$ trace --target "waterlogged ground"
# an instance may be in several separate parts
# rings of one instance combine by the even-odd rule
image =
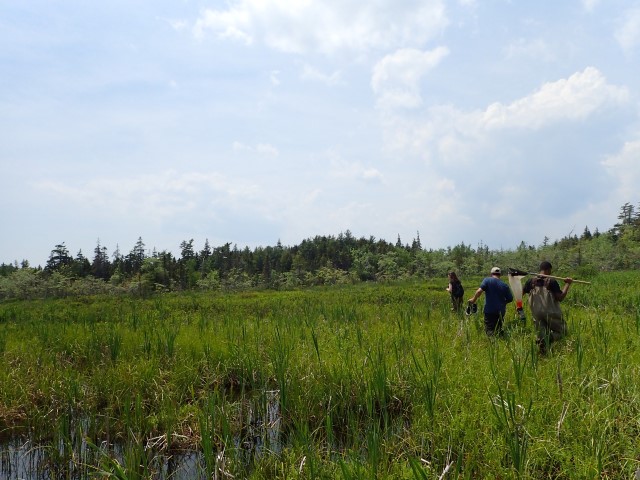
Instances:
[[[126,457],[122,447],[102,445],[95,450],[85,445],[59,445],[56,451],[52,445],[36,445],[25,439],[14,438],[0,446],[0,478],[4,480],[54,480],[64,478],[95,478],[108,477],[110,472],[115,472],[114,466],[123,462]],[[150,455],[148,470],[153,472],[153,478],[181,480],[195,480],[207,478],[201,453],[193,451],[176,452],[168,456],[159,452]],[[104,469],[101,465],[106,457],[109,464]],[[66,448],[73,448],[72,452],[66,452]],[[135,474],[129,474],[128,478],[135,478]],[[67,461],[60,461],[68,455]]]
[[[0,478],[407,478],[633,478],[640,465],[640,394],[637,381],[640,365],[640,272],[606,273],[590,279],[592,285],[574,285],[563,305],[571,334],[543,357],[538,354],[530,321],[518,323],[511,308],[505,338],[490,341],[483,333],[481,314],[469,316],[452,314],[443,281],[390,285],[368,285],[289,292],[166,295],[152,298],[87,298],[0,304]],[[473,291],[481,279],[462,279],[467,291]]]
[[[28,436],[14,434],[7,437],[0,445],[0,479],[5,480],[41,480],[64,478],[76,479],[109,477],[120,478],[150,478],[180,480],[191,480],[211,478],[203,452],[194,443],[181,448],[177,446],[183,439],[177,438],[172,447],[172,437],[178,437],[176,433],[144,439],[140,438],[129,439],[129,443],[111,443],[104,439],[97,445],[90,438],[93,429],[91,419],[72,414],[61,418],[63,432],[57,432],[55,440],[35,442]],[[242,453],[240,457],[247,466],[256,458],[281,451],[280,428],[281,418],[278,391],[267,391],[255,398],[247,410],[246,424],[241,436],[235,436],[233,443],[234,448]],[[223,451],[216,453],[212,471],[224,474],[226,461]],[[267,399],[263,404],[260,399]]]

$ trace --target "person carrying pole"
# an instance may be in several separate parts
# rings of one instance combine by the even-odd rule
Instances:
[[[544,261],[540,264],[538,276],[530,278],[523,287],[523,294],[529,294],[528,302],[537,334],[536,342],[541,353],[546,353],[551,343],[557,341],[567,334],[567,328],[560,305],[565,298],[573,281],[573,278],[564,278],[564,287],[560,288],[559,283],[551,276],[552,266],[550,262]]]

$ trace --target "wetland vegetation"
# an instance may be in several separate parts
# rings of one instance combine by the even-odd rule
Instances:
[[[314,479],[639,478],[640,466],[640,388],[637,381],[640,365],[640,218],[631,204],[624,204],[617,224],[606,234],[588,231],[536,246],[523,244],[514,250],[491,250],[483,244],[435,250],[422,247],[419,235],[411,244],[353,237],[349,232],[335,237],[315,237],[292,247],[281,246],[240,250],[230,244],[195,252],[193,240],[183,242],[179,259],[168,252],[146,252],[141,238],[128,256],[115,252],[111,260],[98,241],[92,263],[80,253],[72,258],[63,243],[55,246],[44,269],[25,262],[0,266],[0,478],[5,479],[212,479]],[[447,271],[456,270],[469,295],[494,265],[534,270],[542,259],[551,260],[556,274],[589,280],[591,285],[574,285],[563,305],[570,333],[544,356],[539,355],[530,318],[523,324],[515,319],[514,305],[509,305],[506,337],[492,340],[484,335],[481,314],[453,314],[445,287]]]
[[[6,479],[7,458],[30,458],[45,478],[365,478],[631,478],[640,465],[640,388],[638,384],[640,328],[639,272],[604,272],[591,277],[591,285],[575,286],[563,304],[571,333],[545,356],[538,356],[530,320],[523,326],[509,317],[505,339],[491,340],[484,335],[481,316],[452,314],[444,280],[371,283],[300,290],[221,293],[171,293],[145,298],[103,296],[4,302],[0,304],[0,419]],[[464,279],[468,290],[479,283],[479,277]]]

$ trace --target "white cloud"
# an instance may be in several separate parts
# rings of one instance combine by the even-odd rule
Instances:
[[[339,85],[344,83],[341,78],[341,74],[338,70],[330,74],[326,74],[308,65],[305,65],[301,74],[301,78],[305,80],[315,81],[326,84],[328,86],[334,86]]]
[[[213,213],[209,206],[224,204],[229,206],[254,200],[259,191],[256,185],[237,179],[231,179],[219,174],[194,172],[179,174],[171,169],[160,173],[122,178],[113,178],[103,177],[91,180],[79,185],[72,185],[59,181],[41,181],[34,184],[36,189],[68,201],[79,209],[107,212],[116,217],[122,215],[127,217],[159,221],[204,208]]]
[[[184,20],[169,20],[169,22],[172,28],[177,31],[181,31],[187,28],[188,26],[188,22]]]
[[[366,167],[360,162],[348,162],[342,159],[335,152],[329,152],[330,163],[331,165],[330,175],[334,178],[361,180],[367,182],[379,182],[384,181],[384,176],[379,170],[373,167]]]
[[[174,30],[179,32],[188,28],[189,26],[189,22],[183,19],[166,18],[162,17],[156,17],[156,19],[162,22],[166,23]]]
[[[0,31],[11,75],[5,75],[1,97],[3,189],[0,193],[0,214],[17,234],[4,236],[0,249],[10,259],[23,257],[22,242],[37,238],[47,246],[76,237],[112,235],[113,242],[139,232],[162,245],[177,244],[168,234],[188,239],[200,233],[233,241],[272,244],[280,237],[287,244],[318,233],[336,233],[343,229],[393,240],[398,232],[407,240],[420,229],[424,245],[439,246],[484,239],[493,247],[514,245],[513,238],[529,241],[566,234],[576,222],[578,230],[613,203],[613,215],[598,215],[600,228],[610,226],[624,201],[637,202],[639,131],[628,136],[638,118],[638,76],[632,72],[638,55],[638,1],[579,0],[572,3],[456,0],[222,0],[213,2],[173,2],[160,10],[147,2],[87,8],[68,8],[57,2],[42,2],[69,21],[43,23],[23,8],[12,9],[12,23]],[[544,186],[543,204],[528,208],[526,196]],[[74,222],[54,223],[59,211],[74,211]],[[44,179],[39,190],[30,188],[29,179]],[[66,48],[79,38],[83,39],[82,49]],[[277,144],[284,137],[290,138],[285,152]],[[343,159],[332,164],[329,149]],[[182,36],[200,34],[202,42]]]
[[[584,71],[573,74],[569,78],[547,83],[529,95],[508,103],[495,102],[484,109],[465,112],[450,106],[437,106],[427,109],[427,118],[410,120],[397,115],[388,114],[383,118],[385,126],[385,143],[388,148],[419,156],[429,163],[437,162],[442,166],[472,164],[477,157],[476,152],[486,149],[496,141],[497,136],[515,129],[532,132],[562,122],[582,121],[601,109],[623,105],[629,100],[629,94],[626,88],[609,84],[601,73],[593,67],[588,67]]]
[[[393,0],[379,0],[375,2],[362,2],[354,0],[298,0],[294,2],[287,0],[238,0],[229,4],[226,10],[206,9],[195,23],[194,32],[199,37],[211,32],[221,38],[237,40],[248,45],[258,41],[276,50],[292,53],[315,52],[330,54],[341,51],[364,52],[374,49],[386,49],[422,45],[439,33],[448,23],[445,13],[445,6],[442,0],[412,0],[400,2]]]
[[[625,12],[624,20],[615,33],[615,37],[622,49],[629,52],[635,49],[640,43],[640,8],[636,8]]]
[[[605,159],[602,163],[612,177],[616,179],[619,185],[615,195],[619,205],[629,201],[633,201],[637,199],[638,189],[640,182],[640,162],[637,161],[640,157],[640,140],[626,142],[619,153],[612,155]]]
[[[600,71],[593,67],[587,67],[584,71],[575,73],[568,78],[544,84],[539,90],[528,96],[506,105],[499,103],[492,104],[481,114],[479,118],[483,126],[488,129],[509,127],[528,128],[535,129],[557,121],[583,119],[600,108],[612,104],[620,104],[628,101],[629,95],[627,88],[608,84],[605,78]]]
[[[260,155],[275,157],[279,155],[279,152],[277,148],[267,143],[260,143],[255,146],[249,146],[237,141],[233,143],[233,150],[237,152],[245,152],[256,153]]]
[[[280,72],[276,70],[274,70],[270,72],[270,80],[272,85],[277,87],[278,86],[282,83],[281,82],[279,78]]]
[[[322,193],[322,190],[318,188],[313,189],[313,190],[302,196],[302,200],[303,204],[313,204],[318,198]]]
[[[264,155],[273,156],[277,156],[280,154],[279,153],[278,149],[269,144],[258,144],[256,147],[256,151],[261,154]]]
[[[239,41],[248,45],[253,44],[253,39],[252,34],[248,33],[251,29],[251,20],[249,12],[239,9],[232,9],[226,11],[206,10],[196,22],[194,28],[194,34],[198,37],[203,37],[206,30],[214,30],[219,38],[228,39]]]
[[[591,12],[593,12],[598,4],[600,3],[600,0],[582,0],[583,7],[584,7],[586,11]]]
[[[555,60],[556,56],[554,52],[544,39],[521,39],[516,40],[504,48],[505,55],[507,59],[515,59],[522,58],[540,60],[549,62]]]
[[[521,232],[509,231],[509,236],[521,235],[524,239],[546,234],[554,237],[565,227],[573,212],[586,209],[583,199],[588,197],[592,203],[602,202],[613,183],[598,166],[604,150],[603,144],[610,140],[610,132],[600,131],[599,143],[594,145],[586,141],[576,144],[576,137],[597,127],[603,111],[627,110],[630,95],[626,88],[609,83],[598,69],[589,67],[566,78],[544,84],[530,94],[510,102],[496,102],[483,109],[464,111],[449,105],[434,106],[411,118],[392,112],[384,112],[385,143],[399,163],[398,169],[409,167],[418,181],[411,181],[404,190],[415,190],[416,200],[409,200],[408,204],[429,205],[429,209],[415,207],[426,217],[421,221],[437,228],[443,223],[442,214],[456,219],[456,231],[471,230],[473,239],[478,240],[489,223],[495,231],[509,230],[511,224],[518,223]],[[551,192],[564,191],[563,210],[554,209],[553,195],[548,195],[534,208],[520,200],[533,188]],[[519,217],[528,218],[531,224],[543,224],[549,229],[541,233],[512,220]],[[624,161],[627,167],[638,154],[638,143],[625,149]],[[636,172],[626,183],[629,193],[639,180]],[[579,170],[581,182],[567,181]],[[411,215],[410,209],[404,209],[404,215]],[[476,213],[471,217],[467,216],[472,209]],[[563,132],[570,134],[565,142]],[[593,227],[593,217],[588,223]]]
[[[423,76],[437,65],[448,53],[448,49],[443,46],[430,51],[423,51],[415,49],[401,49],[392,54],[386,56],[374,66],[371,84],[373,91],[377,98],[377,106],[384,108],[395,108],[399,107],[412,108],[420,106],[422,102],[420,90],[420,82]]]
[[[374,168],[367,168],[362,171],[362,177],[363,179],[368,181],[377,180],[382,180],[383,176],[381,172]]]

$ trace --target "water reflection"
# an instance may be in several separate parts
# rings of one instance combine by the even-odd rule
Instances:
[[[126,445],[103,442],[97,445],[90,444],[87,440],[90,422],[84,417],[70,420],[73,425],[66,433],[64,439],[45,443],[35,443],[31,438],[16,436],[0,445],[0,480],[57,480],[63,478],[71,480],[81,480],[98,477],[117,468],[130,469],[132,464],[138,468],[132,477],[150,478],[160,480],[197,480],[210,478],[203,453],[195,450],[169,451],[165,442],[155,442],[147,440],[144,444],[132,444]],[[281,450],[280,431],[281,420],[279,391],[262,391],[259,398],[250,403],[245,424],[241,433],[233,439],[235,454],[247,467],[263,455],[279,454]],[[229,453],[223,451],[216,454],[214,478],[216,473],[224,475]]]
[[[13,439],[0,447],[0,480],[56,480],[63,478],[78,480],[99,477],[99,472],[105,469],[100,465],[106,458],[123,466],[126,453],[122,447],[113,446],[109,450],[103,445],[98,451],[94,452],[87,450],[83,453],[78,451],[60,465],[59,461],[64,451],[57,451],[48,445],[35,445],[28,441]],[[149,464],[146,466],[148,477],[160,480],[198,480],[207,478],[201,453],[194,451],[175,452],[170,455],[158,452],[152,454]]]

